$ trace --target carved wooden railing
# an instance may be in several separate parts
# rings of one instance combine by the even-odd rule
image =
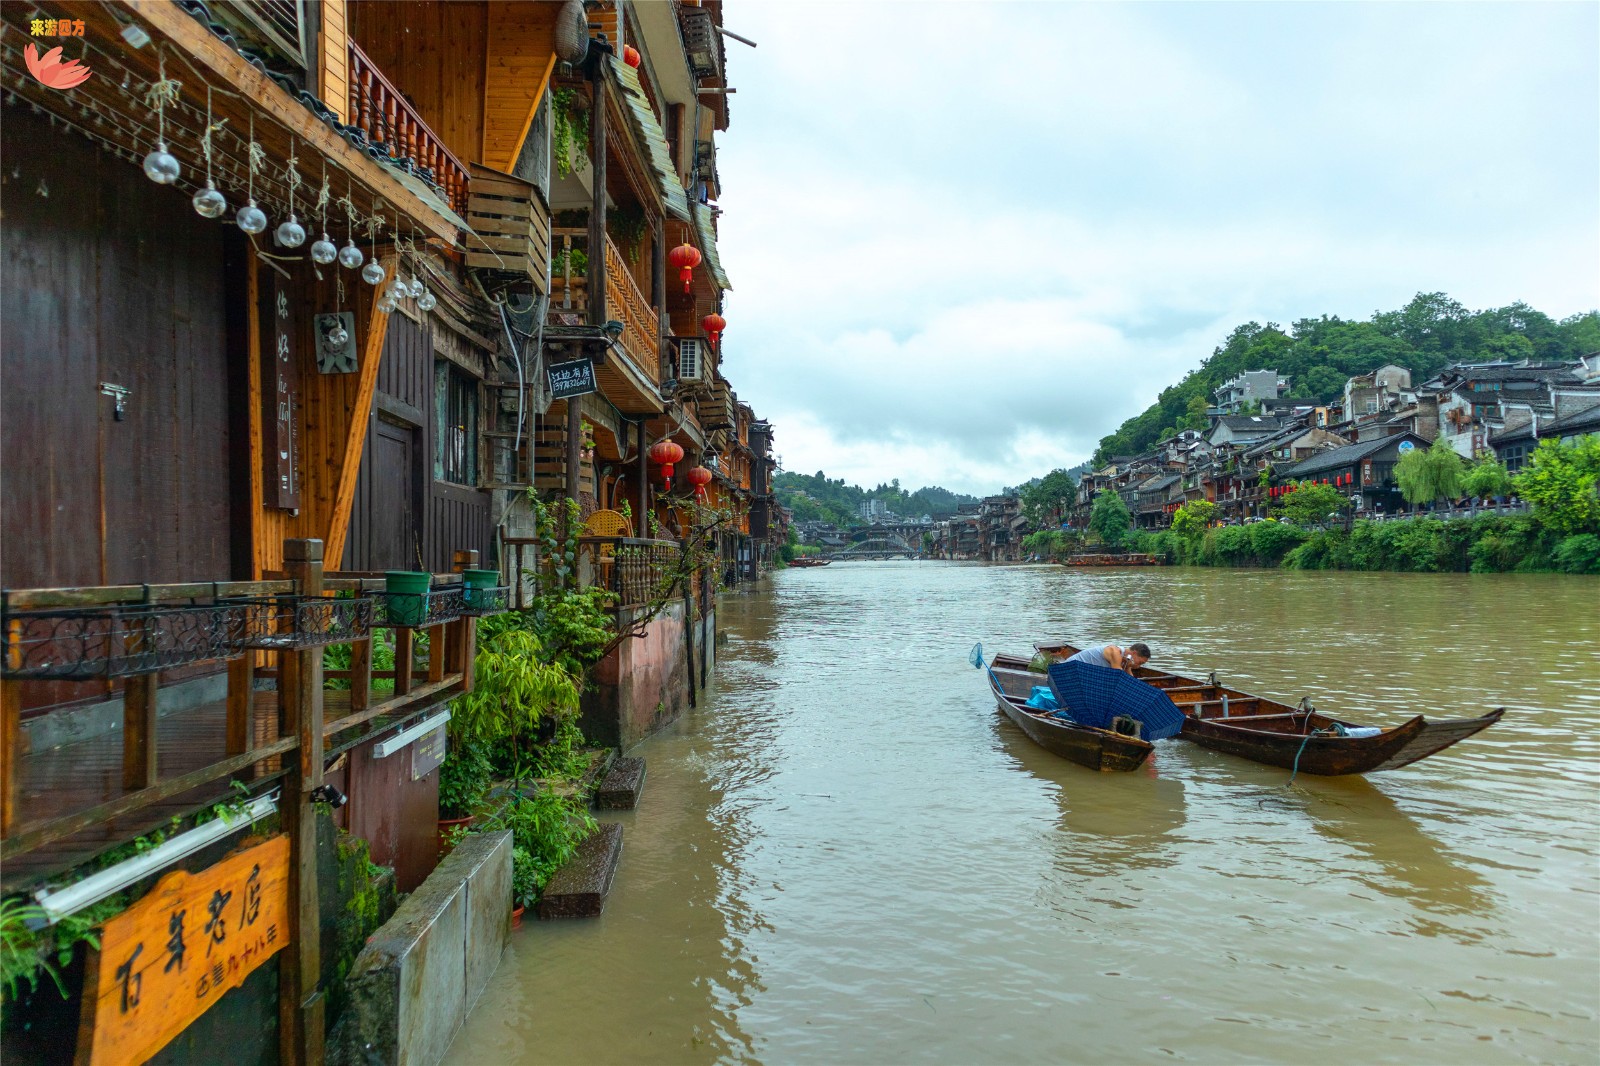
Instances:
[[[606,241],[605,260],[607,275],[607,304],[608,318],[621,320],[624,324],[621,343],[633,363],[652,383],[659,384],[659,366],[660,328],[656,313],[627,268],[622,253],[608,236]]]
[[[409,159],[445,192],[447,201],[453,210],[464,216],[468,208],[469,178],[467,167],[450,152],[405,98],[355,43],[349,44],[349,109],[352,123],[358,126],[371,141],[382,146],[392,157]]]
[[[681,553],[680,545],[677,541],[626,537],[581,537],[579,541],[580,575],[587,575],[590,584],[608,589],[618,597],[615,606],[622,608],[643,606],[667,593],[665,586]]]
[[[622,321],[624,328],[620,342],[630,361],[651,384],[660,384],[660,324],[654,308],[627,268],[623,255],[608,235],[605,250],[606,288],[606,319]],[[552,272],[552,309],[586,310],[588,305],[585,271],[571,268],[571,250],[587,248],[587,230],[573,228],[555,228],[557,266]]]

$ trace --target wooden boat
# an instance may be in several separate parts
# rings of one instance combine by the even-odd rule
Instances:
[[[1151,554],[1135,553],[1118,554],[1106,553],[1090,553],[1070,556],[1062,561],[1062,565],[1073,567],[1114,567],[1137,566],[1156,566],[1165,565],[1163,558]]]
[[[1498,722],[1505,712],[1503,707],[1479,718],[1430,721],[1419,715],[1395,727],[1376,731],[1317,712],[1306,701],[1298,708],[1220,685],[1213,675],[1203,681],[1145,667],[1136,671],[1136,677],[1164,690],[1187,716],[1180,736],[1197,744],[1254,761],[1314,775],[1336,776],[1396,769],[1424,759]],[[1051,659],[1068,657],[1079,650],[1065,643],[1041,642],[1034,647]],[[1340,735],[1352,729],[1368,735]]]
[[[1154,749],[1148,741],[1070,722],[1025,706],[1034,685],[1047,684],[1042,675],[1027,670],[1027,660],[1001,654],[989,672],[989,682],[999,710],[1037,744],[1051,753],[1088,768],[1103,771],[1131,771],[1140,766]]]
[[[796,556],[788,565],[799,568],[818,567],[830,565],[832,560],[810,556]]]

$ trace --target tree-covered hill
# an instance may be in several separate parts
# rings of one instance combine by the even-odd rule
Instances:
[[[785,471],[774,477],[773,488],[781,503],[792,512],[795,521],[825,521],[847,526],[858,521],[859,504],[867,498],[882,499],[889,510],[906,517],[919,517],[926,514],[936,519],[955,513],[960,506],[977,502],[977,498],[952,492],[941,487],[931,486],[909,493],[902,489],[898,479],[869,490],[856,485],[846,485],[843,479],[829,479],[821,470],[812,476]]]
[[[1339,397],[1346,379],[1390,363],[1410,369],[1417,384],[1451,363],[1531,358],[1540,361],[1568,360],[1600,350],[1600,312],[1592,311],[1557,321],[1523,303],[1473,312],[1442,293],[1419,294],[1401,310],[1375,313],[1368,321],[1347,321],[1334,316],[1300,319],[1286,331],[1277,323],[1248,322],[1237,327],[1195,371],[1161,392],[1156,403],[1102,439],[1093,461],[1097,468],[1113,455],[1138,454],[1183,428],[1205,428],[1205,410],[1216,387],[1247,370],[1275,369],[1291,380],[1290,396],[1320,403]]]

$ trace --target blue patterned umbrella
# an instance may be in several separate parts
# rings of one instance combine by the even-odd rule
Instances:
[[[1143,738],[1151,741],[1172,737],[1181,731],[1184,715],[1165,693],[1121,671],[1082,662],[1065,661],[1050,665],[1048,675],[1051,686],[1074,720],[1081,724],[1111,730],[1114,717],[1123,716],[1141,721]]]

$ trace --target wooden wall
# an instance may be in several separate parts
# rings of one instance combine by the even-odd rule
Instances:
[[[320,82],[319,97],[346,123],[349,119],[349,64],[347,20],[345,0],[320,0],[319,62],[318,67]]]
[[[487,4],[489,33],[487,41],[484,126],[481,162],[504,172],[512,172],[555,65],[554,32],[558,3],[530,3],[523,0],[492,0]]]
[[[488,29],[487,4],[428,0],[350,0],[347,6],[349,32],[359,46],[395,86],[412,100],[422,118],[458,159],[468,162],[479,160],[484,140],[484,113],[483,72],[486,66]]]
[[[272,266],[251,260],[251,450],[249,498],[253,509],[253,549],[256,574],[282,567],[282,542],[287,538],[314,537],[325,541],[325,560],[330,570],[342,563],[333,545],[345,543],[337,533],[344,519],[339,515],[341,485],[347,462],[357,462],[367,408],[361,389],[363,373],[322,374],[315,363],[314,315],[325,312],[350,311],[356,315],[356,340],[365,373],[376,371],[370,361],[378,356],[388,317],[374,309],[381,290],[362,282],[356,273],[337,267],[320,267],[321,279],[307,259],[289,264],[291,304],[295,309],[293,348],[298,375],[297,460],[302,497],[298,513],[266,505],[263,486],[263,417],[258,290],[271,282]],[[335,270],[343,274],[346,298],[339,304]],[[351,425],[357,425],[353,442]]]
[[[230,404],[225,267],[226,227],[196,217],[184,192],[152,184],[135,165],[103,154],[81,138],[54,130],[44,118],[10,107],[4,117],[5,176],[0,184],[5,282],[0,312],[0,508],[4,542],[0,584],[11,588],[237,578],[230,508]],[[113,398],[101,394],[102,381],[129,388],[123,420],[115,419]]]
[[[388,327],[344,551],[344,568],[354,570],[418,569],[440,572],[450,570],[456,549],[477,549],[485,563],[493,557],[493,533],[490,522],[489,492],[434,480],[434,374],[436,339],[432,330],[445,328],[394,315]]]

